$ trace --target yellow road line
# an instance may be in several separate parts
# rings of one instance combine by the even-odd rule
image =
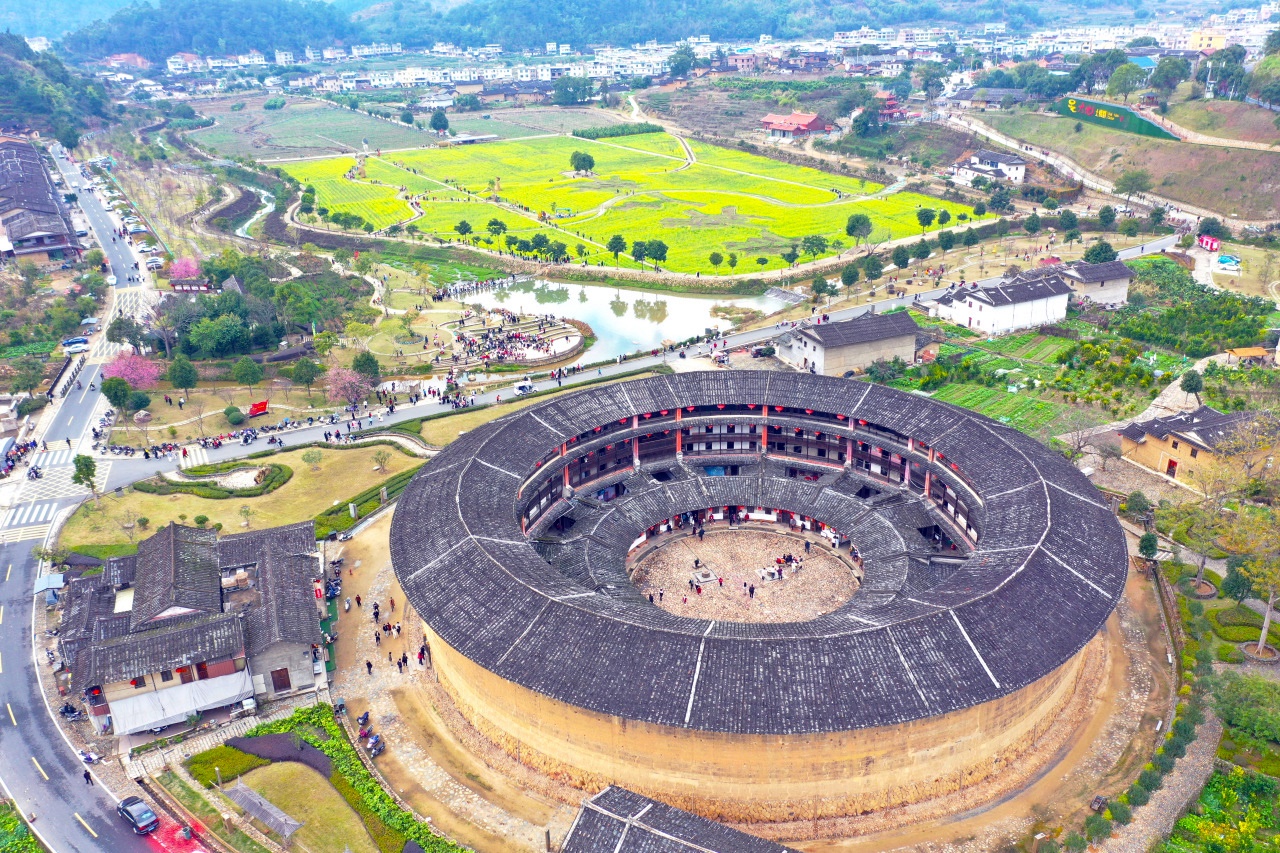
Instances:
[[[0,625],[4,624],[3,623],[4,606],[0,604]]]
[[[11,562],[8,566],[5,577],[5,581],[8,581],[11,574],[12,568]]]
[[[90,833],[93,838],[98,838],[98,835],[78,813],[74,813],[74,816],[81,825]]]
[[[2,660],[2,656],[0,656],[0,674],[4,673],[3,672]]]
[[[17,727],[16,719],[13,712],[10,704],[6,702],[6,709],[7,709],[12,722],[13,726]]]
[[[31,759],[33,763],[44,779],[46,781],[50,781],[48,776],[34,756],[32,756]]]

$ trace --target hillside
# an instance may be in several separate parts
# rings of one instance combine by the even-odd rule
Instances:
[[[141,3],[118,10],[105,21],[99,21],[67,35],[62,44],[69,54],[82,58],[97,58],[119,52],[136,52],[158,63],[178,51],[190,51],[206,55],[240,54],[255,48],[269,55],[276,48],[300,50],[309,45],[319,47],[338,41],[359,40],[363,34],[361,26],[330,4],[314,0],[161,0],[157,6]]]
[[[1145,169],[1152,175],[1156,192],[1172,200],[1211,207],[1229,216],[1234,215],[1244,219],[1275,219],[1280,217],[1280,153],[1209,146],[1153,139],[1084,124],[1076,131],[1076,123],[1067,118],[1019,113],[1004,114],[986,113],[980,119],[1000,131],[1040,147],[1060,152],[1089,170],[1113,180],[1126,170]]]
[[[132,0],[100,0],[90,3],[79,0],[43,0],[39,5],[39,14],[32,14],[32,4],[23,0],[0,0],[0,31],[7,31],[27,36],[41,36],[56,39],[71,31],[87,25],[129,4]]]
[[[10,33],[0,33],[0,126],[30,127],[46,135],[52,135],[65,145],[73,148],[78,142],[80,131],[97,123],[107,122],[110,103],[105,92],[99,84],[70,70],[52,53],[35,54],[21,37]]]

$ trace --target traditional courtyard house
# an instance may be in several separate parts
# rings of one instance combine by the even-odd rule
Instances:
[[[0,258],[25,260],[40,264],[78,259],[81,250],[69,212],[40,155],[29,141],[0,135]]]
[[[1074,290],[1060,274],[1046,274],[1037,271],[982,288],[974,284],[957,288],[937,299],[935,313],[959,325],[991,336],[1055,323],[1065,319],[1070,295]]]
[[[1148,470],[1172,479],[1184,481],[1193,478],[1197,465],[1213,459],[1216,453],[1232,441],[1241,427],[1251,422],[1259,415],[1255,412],[1240,412],[1224,413],[1203,405],[1192,411],[1131,423],[1120,431],[1122,458]]]
[[[982,177],[990,181],[1005,181],[1015,184],[1023,184],[1026,176],[1026,160],[1019,155],[982,149],[970,155],[967,160],[961,160],[955,167],[954,182],[970,186],[976,178]]]
[[[1061,269],[1065,279],[1073,288],[1079,300],[1110,306],[1118,306],[1126,304],[1128,300],[1128,291],[1134,277],[1133,271],[1120,260],[1096,264],[1092,264],[1081,261],[1067,265]]]
[[[84,699],[99,731],[124,735],[166,726],[210,710],[238,706],[251,697],[275,698],[315,689],[326,682],[315,581],[322,576],[311,522],[220,537],[215,530],[170,524],[139,544],[138,554],[110,559],[102,575],[76,578],[67,588],[59,643],[73,695]]]
[[[916,353],[916,339],[919,328],[909,313],[904,311],[887,314],[866,314],[850,320],[790,330],[780,338],[777,353],[779,358],[797,369],[830,376],[843,376],[862,371],[878,360],[892,361],[896,357],[909,364],[914,361]]]

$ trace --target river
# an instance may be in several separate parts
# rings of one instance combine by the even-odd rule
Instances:
[[[678,341],[706,333],[708,329],[731,330],[734,320],[713,315],[712,310],[716,305],[757,310],[767,314],[786,306],[783,301],[769,297],[728,297],[698,296],[616,288],[597,285],[533,280],[518,282],[503,289],[470,294],[462,298],[467,304],[503,308],[527,314],[549,314],[588,323],[598,339],[581,361],[591,362],[658,347],[664,339]]]

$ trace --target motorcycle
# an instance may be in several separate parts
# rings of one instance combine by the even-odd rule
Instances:
[[[363,724],[359,731],[358,739],[363,740],[373,735],[373,730],[371,726],[365,727]]]
[[[377,745],[369,747],[369,751],[370,757],[377,757],[385,751],[386,745],[385,741],[377,744]]]
[[[370,716],[370,711],[367,710],[356,719],[359,725],[363,726],[367,724],[369,720]]]
[[[344,612],[349,612],[351,604],[351,600],[350,597],[347,597],[344,602]]]
[[[370,737],[367,745],[371,750],[377,747],[379,744],[384,742],[380,735],[374,734]]]

